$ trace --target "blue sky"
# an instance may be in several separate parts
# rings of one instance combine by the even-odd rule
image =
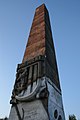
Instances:
[[[10,109],[10,105],[9,103],[14,83],[15,79],[16,72],[16,68],[18,63],[21,63],[26,45],[29,34],[30,29],[35,11],[36,7],[37,7],[43,3],[45,3],[49,11],[51,24],[53,36],[56,52],[57,62],[59,71],[60,81],[62,90],[64,109],[66,118],[67,118],[69,114],[75,114],[79,120],[80,118],[80,68],[80,0],[0,0],[0,117],[4,117],[9,115]]]

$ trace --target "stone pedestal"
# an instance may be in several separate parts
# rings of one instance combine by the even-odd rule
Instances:
[[[39,100],[34,100],[36,101],[29,102],[25,103],[27,102],[23,102],[17,105],[18,111],[14,105],[11,109],[11,110],[9,118],[9,120],[20,120],[21,117],[21,120],[49,120],[47,113],[43,106],[42,102]]]

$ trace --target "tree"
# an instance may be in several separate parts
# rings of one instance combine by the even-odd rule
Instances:
[[[8,118],[6,116],[5,118],[1,118],[0,120],[8,120]]]
[[[69,115],[69,120],[77,120],[75,115],[73,114],[74,115]]]
[[[7,116],[6,118],[5,116],[4,120],[8,120]]]

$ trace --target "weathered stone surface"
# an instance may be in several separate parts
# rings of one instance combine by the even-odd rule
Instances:
[[[21,118],[22,118],[23,114],[24,114],[23,120],[49,120],[47,113],[44,108],[41,101],[39,100],[35,100],[35,101],[24,103],[26,102],[22,103],[21,103],[17,105]],[[17,114],[17,112],[15,108],[15,106],[11,108],[11,114],[10,112],[9,120],[19,120],[19,118]]]
[[[61,91],[57,88],[53,82],[50,82],[52,81],[48,78],[45,78],[47,82],[48,89],[49,93],[48,104],[48,108],[49,116],[50,120],[54,120],[57,119],[58,120],[58,119],[60,115],[62,119],[60,120],[65,120],[64,110],[63,107],[62,96]],[[55,119],[54,114],[55,110],[57,110],[57,116]]]
[[[28,40],[28,44],[27,44],[24,56],[23,61],[24,62],[27,60],[31,59],[39,55],[44,55],[45,53],[45,6],[43,3],[43,5],[37,8],[35,13],[32,25],[30,32],[30,34]]]

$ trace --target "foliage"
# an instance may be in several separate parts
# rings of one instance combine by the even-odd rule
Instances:
[[[0,120],[8,120],[8,118],[6,117],[1,119]]]
[[[69,115],[69,120],[77,120],[75,115],[73,114],[74,115]]]

